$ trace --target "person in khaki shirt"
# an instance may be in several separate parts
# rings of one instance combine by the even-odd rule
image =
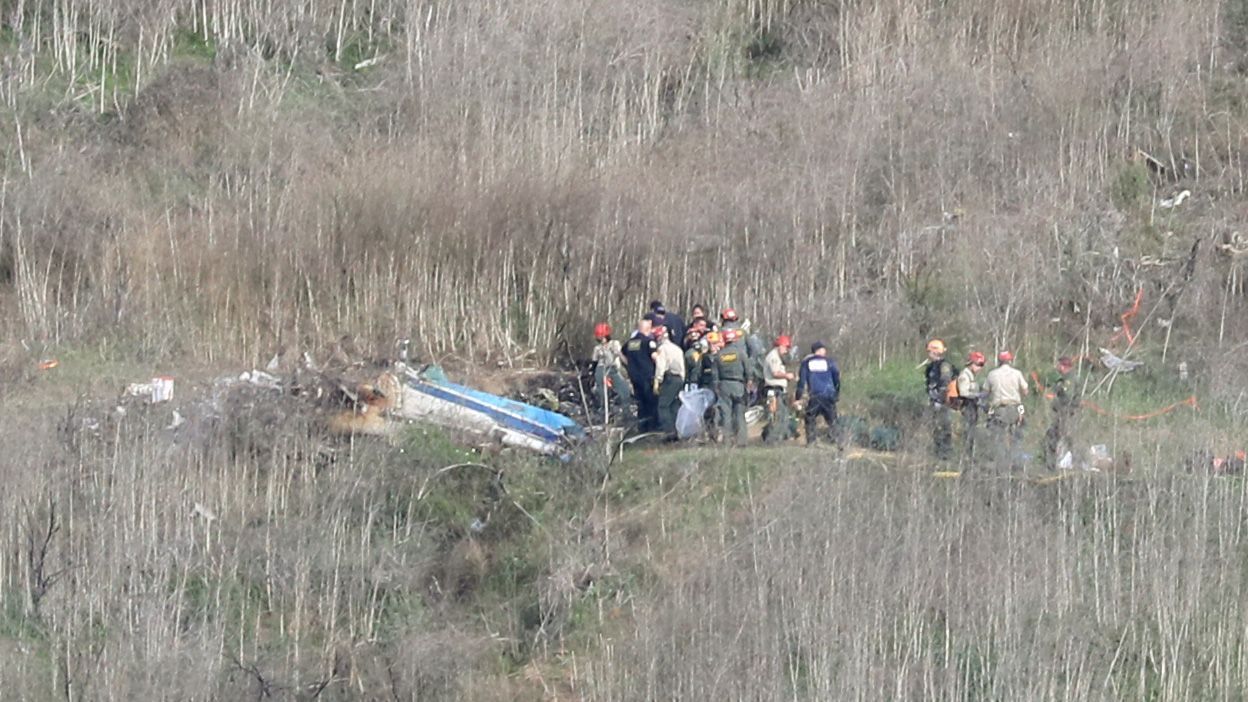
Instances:
[[[763,432],[763,438],[766,443],[773,443],[791,438],[790,421],[786,398],[788,381],[796,379],[794,374],[786,369],[783,358],[792,348],[792,339],[786,335],[781,335],[775,341],[773,348],[766,354],[763,364],[764,386],[766,394],[764,407],[767,414],[767,423]]]
[[[988,425],[994,429],[1004,434],[1004,443],[1011,456],[1022,440],[1022,432],[1024,413],[1022,401],[1029,393],[1029,386],[1023,374],[1013,366],[1014,356],[1009,350],[998,353],[998,367],[989,372],[981,390],[987,393],[989,414]]]
[[[599,401],[603,403],[604,419],[609,415],[608,396],[610,390],[615,396],[616,411],[627,418],[632,412],[632,395],[630,382],[623,372],[623,351],[620,342],[612,338],[612,331],[609,324],[603,322],[597,324],[594,329],[596,342],[592,354],[594,365],[594,384]]]
[[[957,386],[959,409],[963,419],[963,443],[966,456],[970,459],[974,459],[974,448],[978,425],[980,404],[984,397],[976,375],[983,370],[987,358],[980,352],[976,351],[969,354],[967,366],[961,371],[957,379]]]
[[[684,354],[678,345],[674,343],[665,327],[655,327],[654,334],[659,346],[654,353],[655,370],[654,389],[658,399],[658,411],[659,431],[675,436],[675,422],[679,404],[679,394],[684,385],[686,372]]]

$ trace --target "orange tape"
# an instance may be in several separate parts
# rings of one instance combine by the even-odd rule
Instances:
[[[1158,417],[1172,412],[1183,406],[1189,406],[1194,410],[1199,411],[1199,406],[1196,396],[1192,396],[1186,399],[1148,413],[1135,415],[1114,415],[1106,410],[1091,402],[1086,400],[1081,403],[1084,407],[1104,416],[1115,416],[1120,419],[1131,421],[1142,421]]]
[[[1174,411],[1183,406],[1188,406],[1199,412],[1198,398],[1194,395],[1186,399],[1148,413],[1136,415],[1121,415],[1116,418],[1131,421],[1143,421],[1167,414]],[[1105,416],[1117,416],[1088,400],[1083,400],[1080,405],[1098,414]],[[1044,398],[1052,400],[1056,397],[1053,393],[1048,393],[1040,381],[1037,373],[1033,371],[1031,376],[1039,392],[1043,393]]]
[[[1143,297],[1143,288],[1138,288],[1132,307],[1122,314],[1120,318],[1122,325],[1122,329],[1110,339],[1110,343],[1124,336],[1127,340],[1129,345],[1133,345],[1137,335],[1132,332],[1130,325],[1131,320],[1135,318],[1139,312]]]

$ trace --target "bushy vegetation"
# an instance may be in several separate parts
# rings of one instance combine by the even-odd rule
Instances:
[[[257,359],[280,347],[313,347],[347,335],[386,350],[397,336],[416,335],[423,357],[561,358],[564,340],[580,349],[587,322],[603,316],[625,324],[649,295],[680,305],[732,303],[772,327],[824,336],[855,354],[892,348],[953,326],[984,343],[1018,344],[1039,335],[1073,343],[1085,329],[1106,330],[1139,287],[1155,298],[1184,280],[1176,331],[1227,346],[1239,343],[1243,298],[1238,263],[1215,248],[1235,231],[1243,177],[1242,7],[1210,0],[1174,9],[1158,2],[838,4],[784,0],[698,2],[426,2],[262,3],[210,0],[192,2],[6,2],[3,15],[5,138],[1,297],[7,336],[38,345],[125,343],[142,358]],[[1183,209],[1166,213],[1154,204],[1183,186],[1195,192]],[[1190,273],[1181,272],[1194,242],[1202,243]]]
[[[339,0],[0,0],[0,388],[6,395],[0,549],[0,697],[19,699],[724,699],[969,698],[1194,699],[1237,696],[1244,688],[1241,544],[1242,481],[1180,474],[1193,449],[1232,452],[1245,404],[1244,158],[1248,119],[1248,6],[1242,0],[822,2],[815,0]],[[393,444],[327,441],[311,423],[236,414],[189,436],[158,411],[119,413],[95,399],[157,366],[194,372],[300,354],[387,355],[406,336],[419,359],[508,366],[550,363],[581,355],[593,320],[626,325],[652,296],[678,307],[733,304],[765,329],[827,340],[847,371],[842,413],[900,430],[902,454],[834,460],[829,452],[630,449],[614,464],[596,444],[568,464],[467,451],[443,434],[415,428]],[[1087,371],[1107,416],[1087,416],[1081,439],[1133,456],[1133,473],[1036,483],[993,474],[949,483],[929,478],[915,366],[923,338],[940,335],[958,352],[1013,347],[1028,370],[1047,368],[1056,355],[1095,356],[1141,289],[1132,356],[1148,365],[1107,392],[1102,370]],[[1195,395],[1201,405],[1145,424],[1119,419]],[[54,378],[32,370],[45,355],[63,361]],[[1160,204],[1185,188],[1193,194],[1178,208]]]

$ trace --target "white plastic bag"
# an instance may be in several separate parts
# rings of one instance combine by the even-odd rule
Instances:
[[[1059,470],[1071,470],[1073,466],[1073,457],[1072,452],[1066,451],[1059,460],[1057,466]]]
[[[675,424],[678,438],[684,440],[695,438],[703,434],[705,428],[703,418],[706,412],[715,402],[714,393],[709,389],[702,388],[694,390],[682,390],[679,395],[681,405],[678,410]]]

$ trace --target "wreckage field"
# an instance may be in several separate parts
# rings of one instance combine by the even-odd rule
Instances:
[[[70,370],[68,361],[33,376],[4,437],[11,486],[0,498],[15,549],[0,554],[5,606],[0,635],[6,689],[19,698],[41,698],[69,687],[74,695],[232,699],[254,697],[506,699],[848,698],[889,690],[897,697],[1028,697],[1042,689],[1073,698],[1197,698],[1228,694],[1248,683],[1248,672],[1237,654],[1244,632],[1241,518],[1248,496],[1241,478],[1182,463],[1174,444],[1196,427],[1186,409],[1140,422],[1091,420],[1087,432],[1107,432],[1112,461],[1084,470],[965,471],[927,459],[923,425],[907,425],[898,446],[872,450],[868,433],[845,448],[638,445],[594,428],[561,451],[381,411],[368,394],[398,396],[390,386],[402,366],[178,376],[168,399],[110,373],[93,374],[114,393],[51,406],[34,401],[65,392],[53,372]],[[847,416],[879,417],[910,370],[863,371],[843,402]],[[539,399],[568,385],[566,373],[526,374],[491,386]],[[1116,415],[1132,412],[1130,403],[1109,406]]]

